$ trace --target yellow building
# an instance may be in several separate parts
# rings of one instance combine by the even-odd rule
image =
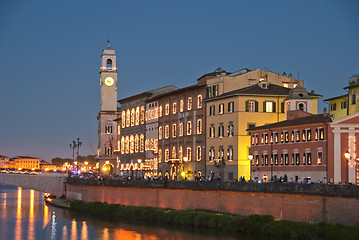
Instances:
[[[329,102],[330,106],[330,115],[334,118],[332,119],[337,119],[354,113],[359,112],[359,74],[357,74],[349,78],[349,85],[343,89],[347,90],[347,94],[327,99],[325,101]]]
[[[348,115],[348,95],[346,94],[344,95],[343,95],[324,100],[327,101],[328,101],[330,105],[329,110],[330,108],[330,114],[333,119],[337,119],[345,116]]]
[[[40,159],[26,156],[18,156],[9,160],[10,164],[10,168],[13,168],[19,170],[39,170],[40,168]]]
[[[242,70],[241,76],[224,73],[220,68],[218,74],[215,78],[207,79],[207,92],[206,105],[207,111],[206,134],[206,148],[207,150],[206,175],[212,178],[221,177],[222,180],[226,181],[245,177],[246,181],[250,179],[250,163],[248,159],[250,144],[250,134],[246,130],[254,127],[285,120],[285,113],[286,107],[284,101],[288,96],[291,89],[297,85],[302,86],[304,81],[294,80],[293,78],[280,75],[267,71],[255,70],[250,72],[248,69]],[[317,114],[317,99],[322,96],[311,93],[310,96],[313,96],[311,113]]]
[[[349,86],[348,86],[343,89],[347,89],[349,90],[348,97],[349,95],[348,103],[349,109],[348,114],[352,114],[358,112],[359,112],[359,74],[355,75],[354,75],[350,78],[349,79]]]

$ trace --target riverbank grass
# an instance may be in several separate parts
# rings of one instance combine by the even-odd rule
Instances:
[[[340,224],[333,224],[322,222],[315,224],[287,221],[279,221],[268,215],[264,216],[257,215],[243,216],[236,215],[203,210],[177,210],[160,208],[127,206],[116,204],[111,204],[99,202],[95,202],[73,201],[70,206],[70,210],[85,215],[102,219],[115,221],[122,220],[143,221],[161,224],[161,223],[174,224],[180,226],[189,226],[197,228],[204,228],[213,229],[218,231],[235,232],[257,235],[277,237],[285,239],[321,239],[335,240],[340,239],[351,240],[355,240],[359,239],[359,227],[353,227]]]

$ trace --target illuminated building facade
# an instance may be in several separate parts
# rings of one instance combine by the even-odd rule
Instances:
[[[150,113],[155,116],[157,109],[156,103],[148,103],[154,96],[172,91],[178,88],[172,86],[168,86],[162,88],[144,92],[137,95],[122,99],[118,101],[121,105],[120,110],[119,108],[120,115],[118,122],[120,129],[118,137],[119,141],[118,155],[119,157],[119,166],[120,174],[124,176],[137,177],[144,176],[146,173],[154,171],[157,165],[155,155],[149,155],[145,149],[147,129],[156,127],[157,118],[153,117],[150,117]],[[154,139],[157,137],[147,134],[148,139]],[[149,109],[146,111],[146,106]]]
[[[9,168],[11,168],[19,170],[40,170],[40,159],[27,156],[17,156],[17,157],[9,159]]]
[[[233,73],[229,73],[219,68],[216,72],[204,75],[203,78],[206,78],[206,99],[205,99],[207,111],[206,130],[206,135],[207,161],[206,165],[207,175],[213,179],[219,177],[226,181],[241,178],[250,179],[250,162],[248,159],[250,144],[250,136],[246,129],[270,123],[281,121],[285,119],[285,108],[288,107],[284,103],[285,98],[288,97],[290,89],[304,84],[303,80],[295,80],[291,75],[287,76],[284,72],[282,75],[268,71],[243,69]],[[317,99],[319,95],[312,94],[314,98],[311,103],[311,110],[315,115],[317,107]]]
[[[5,169],[9,168],[9,157],[2,155],[0,155],[0,168],[4,168]]]
[[[199,79],[196,85],[194,85],[179,89],[170,93],[160,95],[152,99],[158,102],[158,171],[161,176],[171,179],[193,179],[197,177],[205,176],[205,120],[206,122],[204,99],[206,88],[204,79]]]

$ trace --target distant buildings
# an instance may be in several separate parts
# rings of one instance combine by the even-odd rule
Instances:
[[[9,159],[9,168],[13,169],[22,170],[29,170],[33,171],[36,170],[40,170],[40,160],[41,159],[32,157],[26,156],[19,156]]]

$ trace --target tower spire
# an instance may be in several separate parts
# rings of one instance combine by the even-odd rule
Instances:
[[[108,47],[107,45],[108,49],[110,49],[110,41],[108,37],[107,43]]]

